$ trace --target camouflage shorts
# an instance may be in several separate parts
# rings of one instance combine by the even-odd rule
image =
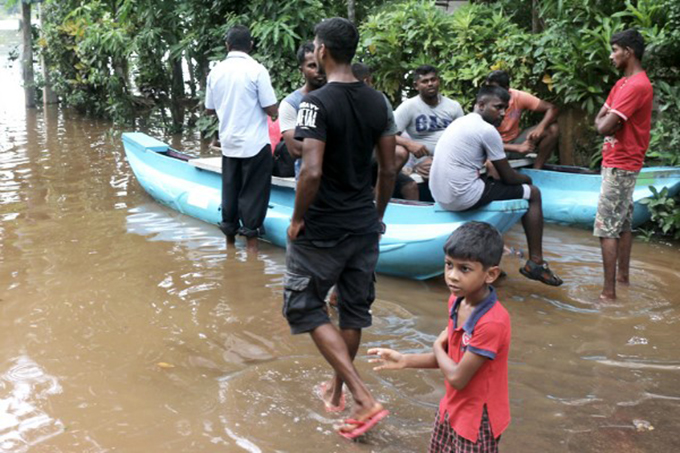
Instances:
[[[633,194],[636,184],[637,177],[639,172],[603,167],[602,172],[602,183],[594,227],[594,236],[605,238],[619,238],[621,232],[631,230],[633,215]]]

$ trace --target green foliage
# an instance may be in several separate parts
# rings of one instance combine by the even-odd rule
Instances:
[[[641,200],[640,203],[646,205],[651,214],[651,221],[655,229],[662,234],[676,239],[680,239],[680,198],[669,196],[669,191],[666,186],[659,192],[653,186],[649,186],[654,196]]]
[[[411,0],[401,4],[396,8],[386,9],[370,17],[361,27],[361,57],[373,67],[377,87],[382,90],[394,101],[398,103],[404,94],[413,95],[412,82],[409,77],[411,71],[421,64],[432,64],[438,67],[442,83],[442,92],[457,99],[466,109],[470,109],[478,87],[491,69],[511,69],[513,74],[513,85],[522,88],[530,88],[548,94],[548,85],[543,83],[545,66],[537,65],[533,56],[535,44],[532,35],[507,19],[501,7],[472,4],[458,10],[452,15],[446,14],[431,1]]]

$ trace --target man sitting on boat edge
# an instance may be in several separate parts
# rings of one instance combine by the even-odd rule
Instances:
[[[529,203],[529,210],[521,217],[529,249],[529,258],[520,271],[525,277],[553,286],[562,285],[562,280],[551,270],[543,259],[542,245],[543,233],[543,216],[540,190],[532,184],[531,178],[512,169],[505,154],[500,134],[495,127],[502,121],[510,96],[506,90],[497,86],[483,86],[478,93],[473,112],[449,125],[438,142],[430,173],[429,186],[435,200],[445,209],[453,211],[464,211],[481,207],[495,200],[526,199]],[[500,181],[486,176],[480,176],[480,172],[488,158],[500,176]]]

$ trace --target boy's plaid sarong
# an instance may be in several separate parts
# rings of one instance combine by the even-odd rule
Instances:
[[[489,421],[488,414],[485,405],[484,407],[477,442],[473,442],[458,435],[451,426],[449,420],[449,415],[446,413],[443,422],[440,419],[440,412],[438,408],[435,421],[434,428],[428,452],[431,453],[498,453],[498,445],[500,441],[500,435],[497,439],[493,435]]]

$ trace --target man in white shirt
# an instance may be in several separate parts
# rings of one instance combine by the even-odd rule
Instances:
[[[402,103],[394,112],[398,130],[401,135],[405,131],[409,137],[397,135],[397,163],[399,170],[408,162],[408,168],[417,172],[424,178],[428,178],[433,155],[437,142],[448,125],[456,119],[465,115],[458,102],[443,96],[439,93],[440,81],[436,68],[429,65],[422,65],[414,71],[414,85],[419,94]]]
[[[272,164],[271,147],[268,134],[267,115],[274,118],[278,112],[276,96],[266,69],[249,55],[253,45],[249,28],[242,26],[234,26],[226,33],[227,58],[216,65],[208,76],[205,103],[207,114],[217,114],[219,121],[219,135],[222,152],[222,220],[220,228],[226,236],[228,246],[234,246],[236,233],[247,237],[247,252],[258,252],[257,238],[262,232],[270,195]]]
[[[523,215],[522,222],[529,250],[529,259],[519,272],[526,277],[553,286],[560,286],[563,282],[548,266],[543,257],[543,216],[540,190],[533,185],[530,177],[512,169],[504,152],[502,139],[496,128],[502,121],[511,96],[506,90],[497,86],[483,86],[478,93],[473,112],[451,124],[441,136],[434,157],[430,174],[429,186],[434,198],[442,208],[452,211],[464,211],[484,206],[496,200],[527,199],[529,206],[527,213]],[[479,174],[488,159],[500,177],[499,181]]]

